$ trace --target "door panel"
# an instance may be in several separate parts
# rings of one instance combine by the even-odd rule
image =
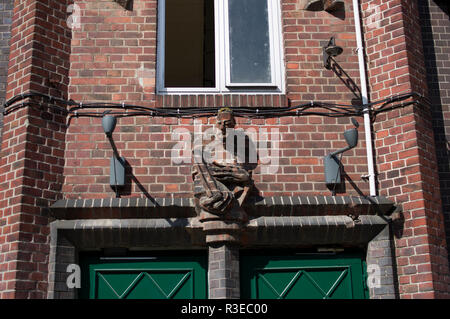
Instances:
[[[365,282],[363,258],[362,254],[342,255],[329,255],[309,254],[277,256],[270,256],[252,255],[243,253],[241,257],[241,297],[256,299],[362,299],[367,297]]]
[[[96,256],[87,256],[82,259],[82,284],[81,297],[93,299],[186,299],[207,298],[207,281],[206,266],[207,260],[206,256],[189,256],[158,256],[141,258],[134,257],[111,258]]]

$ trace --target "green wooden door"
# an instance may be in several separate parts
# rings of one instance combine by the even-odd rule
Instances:
[[[83,256],[81,264],[82,284],[80,297],[86,299],[203,299],[207,298],[207,277],[206,268],[207,260],[206,256],[162,256],[140,257],[115,257]]]
[[[280,256],[241,254],[241,298],[256,299],[366,299],[368,294],[365,282],[365,266],[362,254],[338,254],[334,255],[312,254],[286,255]]]

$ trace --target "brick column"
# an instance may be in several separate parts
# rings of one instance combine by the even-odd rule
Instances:
[[[217,216],[202,210],[199,217],[201,223],[205,234],[206,244],[209,246],[208,265],[209,299],[237,299],[240,297],[239,264],[239,249],[241,238],[243,220],[246,219],[246,214],[240,207],[236,207],[222,216]]]
[[[5,101],[6,89],[6,81],[8,69],[9,50],[10,34],[11,20],[13,9],[13,0],[0,0],[0,112],[4,111],[3,110],[3,105]],[[3,122],[3,114],[0,114],[0,144],[1,142],[1,130]]]
[[[239,263],[239,248],[237,245],[221,243],[212,245],[209,247],[208,268],[209,299],[236,299],[240,298],[240,286]]]
[[[398,272],[399,292],[401,298],[437,298],[449,296],[449,271],[439,188],[439,181],[431,117],[430,106],[411,106],[378,115],[374,123],[375,147],[379,187],[379,193],[402,205],[404,222],[400,229],[396,229],[395,250]],[[427,95],[426,73],[422,48],[421,32],[417,1],[403,0],[373,1],[362,1],[363,18],[370,88],[372,101],[400,93],[413,91]]]
[[[373,239],[369,242],[367,250],[367,256],[366,260],[368,269],[368,275],[379,275],[379,279],[374,277],[373,285],[369,286],[370,299],[394,299],[397,297],[396,286],[395,288],[396,280],[394,270],[395,268],[394,261],[392,257],[392,245],[389,224]],[[372,280],[368,280],[368,284],[370,284]]]
[[[425,60],[429,93],[430,98],[432,102],[433,116],[433,126],[436,146],[442,202],[447,240],[447,247],[450,243],[450,158],[448,150],[448,142],[450,138],[450,64],[447,62],[450,61],[450,4],[447,2],[432,0],[419,0],[419,6],[422,30]]]
[[[0,158],[0,298],[45,298],[47,290],[49,247],[49,219],[45,213],[50,204],[61,197],[63,178],[66,120],[66,115],[43,102],[39,107],[25,107],[9,112],[4,118],[3,137]],[[53,0],[45,2],[34,0],[17,0],[14,5],[14,10],[11,31],[11,46],[6,99],[31,90],[58,97],[67,97],[70,44],[71,33],[66,24],[68,2]]]

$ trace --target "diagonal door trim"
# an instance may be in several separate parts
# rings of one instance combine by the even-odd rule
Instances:
[[[187,280],[192,275],[193,279],[193,269],[191,268],[177,269],[149,269],[145,270],[141,269],[95,269],[94,271],[95,275],[102,279],[117,297],[118,299],[122,299],[127,296],[140,280],[145,276],[149,278],[159,291],[166,299],[171,299]],[[140,272],[133,280],[130,284],[124,291],[120,296],[117,292],[103,275],[104,272],[110,273],[123,272],[125,271],[133,271]],[[152,276],[148,272],[150,271],[162,273],[173,272],[186,272],[184,275],[172,289],[168,294],[164,291]],[[192,296],[194,296],[193,286],[192,288]]]
[[[296,281],[297,281],[303,273],[319,292],[323,297],[323,299],[328,299],[334,291],[346,276],[347,274],[351,274],[350,265],[341,265],[337,266],[315,266],[307,267],[309,266],[299,267],[284,267],[262,268],[256,268],[258,278],[261,278],[266,285],[277,295],[277,299],[283,299],[286,295],[292,288]],[[326,293],[319,285],[311,276],[308,272],[308,270],[314,270],[317,269],[331,269],[342,270],[339,276],[330,287]],[[264,274],[273,272],[278,270],[279,271],[297,271],[290,281],[285,287],[280,294],[271,283],[265,278]],[[353,295],[352,291],[349,292]]]

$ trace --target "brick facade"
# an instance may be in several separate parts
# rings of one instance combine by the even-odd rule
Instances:
[[[334,16],[324,12],[298,11],[295,3],[283,2],[282,15],[286,64],[287,96],[271,95],[238,95],[156,96],[154,81],[142,88],[139,81],[139,70],[144,67],[150,75],[156,73],[156,16],[157,1],[135,1],[132,12],[123,10],[119,5],[108,0],[77,2],[81,9],[81,30],[73,30],[69,92],[72,99],[79,101],[112,101],[151,106],[286,106],[289,102],[293,105],[312,100],[347,103],[356,97],[345,84],[348,79],[342,74],[340,79],[333,71],[323,68],[322,48],[333,34],[338,44],[346,48],[343,54],[336,59],[351,79],[357,83],[359,74],[357,57],[353,54],[356,44],[351,2],[347,4],[346,18],[341,17],[343,13]],[[278,129],[280,133],[280,167],[276,175],[260,173],[260,167],[255,171],[254,178],[257,188],[263,196],[307,194],[329,194],[328,190],[323,183],[323,170],[322,159],[329,151],[344,147],[342,131],[353,126],[348,118],[337,119],[311,116],[305,117],[262,120],[238,119],[238,126],[245,130],[252,128]],[[193,120],[136,117],[119,119],[114,136],[119,153],[128,160],[135,176],[153,197],[164,197],[168,192],[178,197],[190,196],[192,190],[191,165],[174,165],[171,160],[171,150],[175,143],[172,136],[173,131],[181,126],[194,132]],[[106,178],[111,148],[103,133],[100,118],[73,118],[67,132],[65,177],[66,181],[63,190],[68,198],[90,197],[100,198],[113,195]],[[346,182],[346,194],[367,193],[368,184],[360,178],[367,173],[363,124],[361,120],[360,142],[357,148],[348,152],[343,159],[350,182]],[[140,196],[141,190],[134,183],[127,188],[126,196]],[[215,119],[211,118],[204,126],[204,130],[211,127]]]
[[[446,236],[447,234],[447,246],[450,241],[450,201],[449,192],[450,168],[447,142],[450,135],[449,129],[450,95],[450,67],[449,63],[450,55],[450,39],[449,35],[450,27],[449,11],[450,9],[449,4],[444,1],[419,1],[419,5],[425,60],[425,64],[427,71],[427,78],[429,94],[433,107],[433,126],[439,172],[442,205],[444,213]]]
[[[12,0],[0,1],[0,67],[0,103],[2,106],[0,106],[0,111],[3,112],[3,106],[5,101],[6,87],[7,82],[6,79],[8,71],[9,50],[10,30],[12,18],[13,2]],[[0,129],[3,125],[3,113],[0,116]],[[0,134],[0,142],[1,140],[1,132]]]
[[[1,255],[2,279],[0,284],[2,293],[1,298],[42,298],[46,295],[48,271],[49,237],[48,218],[45,214],[45,209],[54,201],[62,197],[61,190],[63,176],[66,120],[64,115],[45,108],[38,110],[30,108],[7,114],[4,118],[3,136],[0,165],[0,205],[2,213]],[[61,97],[67,96],[70,43],[70,32],[65,23],[66,18],[64,14],[67,3],[59,1],[44,2],[32,1],[15,1],[11,34],[11,41],[6,99],[32,90]],[[29,23],[33,17],[35,24]]]
[[[324,182],[323,156],[346,145],[342,132],[353,127],[350,119],[315,116],[284,117],[271,119],[237,119],[238,128],[276,130],[280,131],[279,168],[275,173],[265,173],[259,165],[253,174],[257,195],[264,199],[251,202],[248,209],[251,221],[244,227],[242,245],[256,245],[260,240],[269,246],[278,241],[285,247],[328,245],[357,246],[367,250],[367,260],[382,267],[382,289],[370,291],[373,298],[448,298],[450,281],[443,209],[447,211],[445,158],[439,138],[445,130],[446,109],[448,94],[445,79],[447,66],[444,55],[449,31],[435,26],[427,29],[426,2],[433,11],[438,9],[432,0],[418,2],[403,0],[360,0],[370,97],[372,101],[411,91],[426,95],[433,101],[433,118],[428,106],[410,106],[379,114],[373,122],[378,197],[368,198],[369,184],[362,176],[368,173],[363,119],[359,118],[359,144],[342,157],[345,182],[333,198]],[[120,117],[113,137],[119,153],[127,162],[127,186],[116,195],[109,185],[109,161],[113,151],[103,131],[100,118],[67,117],[44,102],[42,108],[21,108],[5,115],[0,161],[0,271],[0,298],[38,298],[75,295],[61,287],[62,266],[75,259],[78,250],[86,249],[87,242],[51,237],[50,224],[56,237],[60,226],[69,238],[71,226],[92,238],[128,226],[139,234],[152,234],[153,228],[163,229],[172,246],[180,234],[197,250],[204,239],[191,234],[199,229],[191,203],[192,191],[191,163],[176,164],[171,160],[175,129],[183,128],[194,133],[195,120],[157,117]],[[31,90],[80,102],[114,102],[159,107],[250,106],[254,107],[294,105],[310,101],[358,104],[361,98],[356,38],[352,1],[346,0],[344,8],[334,12],[301,10],[302,1],[282,0],[281,4],[286,94],[246,95],[156,95],[157,0],[134,0],[131,11],[110,0],[74,0],[80,11],[80,27],[70,30],[66,24],[68,0],[16,0],[12,24],[6,98]],[[210,269],[210,298],[238,297],[238,248],[224,244],[209,247],[210,267],[219,259],[225,263]],[[344,50],[329,71],[323,67],[322,50],[332,35]],[[379,215],[383,200],[385,196],[401,210],[391,227]],[[88,243],[100,248],[113,245],[105,238]],[[204,131],[215,124],[215,117],[201,119]],[[148,217],[144,229],[130,220]],[[434,13],[430,21],[445,21],[445,14]],[[165,224],[163,218],[178,218],[180,225]],[[118,222],[111,230],[102,231],[112,218]],[[436,66],[428,66],[433,47],[436,58]],[[130,248],[142,245],[130,239],[123,244]],[[353,213],[361,216],[360,225],[349,217]],[[63,221],[53,219],[72,219],[66,229]],[[441,99],[436,101],[438,85]],[[327,236],[319,236],[325,227]],[[165,199],[173,202],[167,208]]]
[[[396,252],[401,297],[408,298],[417,296],[426,297],[439,297],[448,290],[448,267],[442,209],[440,198],[438,173],[432,126],[431,109],[427,106],[422,108],[410,107],[379,115],[374,125],[377,167],[380,195],[388,196],[395,202],[403,206],[404,223],[401,230],[401,237],[396,239]],[[401,92],[412,91],[427,95],[426,72],[423,53],[417,2],[401,1],[369,1],[363,6],[379,6],[384,13],[380,25],[374,28],[366,27],[366,43],[372,99],[384,98]]]

